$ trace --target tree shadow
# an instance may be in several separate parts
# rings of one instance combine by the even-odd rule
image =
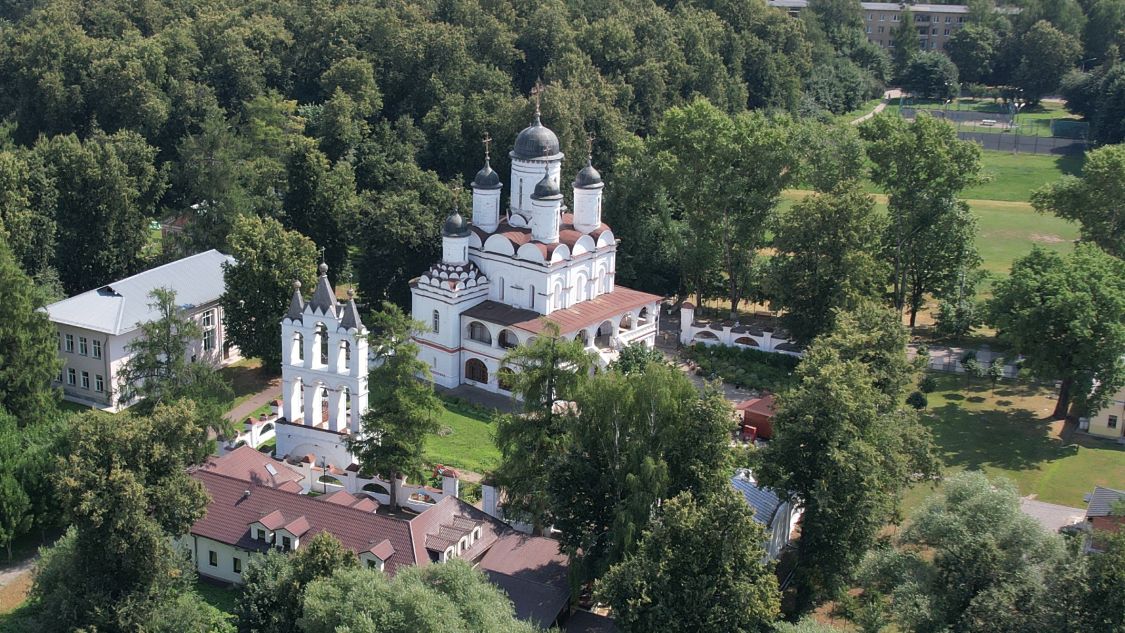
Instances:
[[[978,469],[988,466],[1010,470],[1034,469],[1044,462],[1063,458],[1077,451],[1077,446],[1063,444],[1059,438],[1051,436],[1051,420],[1038,417],[1033,411],[1019,409],[1001,412],[985,412],[968,411],[956,404],[950,403],[933,409],[929,425],[944,465]]]
[[[959,393],[948,393],[942,395],[947,401],[951,401],[958,402],[965,400],[965,396]]]

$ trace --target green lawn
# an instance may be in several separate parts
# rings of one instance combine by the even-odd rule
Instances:
[[[1015,481],[1022,495],[1034,495],[1042,501],[1084,508],[1083,494],[1092,491],[1094,484],[1125,489],[1125,447],[1114,443],[1079,436],[1071,443],[1063,443],[1058,436],[1062,424],[1047,419],[1054,406],[1050,389],[1024,384],[1001,384],[993,395],[987,385],[981,383],[966,387],[963,376],[934,373],[940,388],[929,396],[929,409],[923,420],[931,430],[947,475],[966,469],[981,470],[990,476],[1003,476]],[[918,486],[907,496],[906,505],[909,510],[934,491],[929,486]]]
[[[234,613],[240,590],[232,587],[224,587],[197,579],[195,584],[195,588],[204,601],[217,609],[226,613]]]
[[[1061,219],[1052,214],[1036,212],[1029,204],[986,200],[969,200],[970,207],[979,220],[976,244],[983,261],[982,268],[995,276],[1007,274],[1014,260],[1029,253],[1034,245],[1063,253],[1073,250],[1073,242],[1078,236],[1078,227],[1075,223]]]
[[[1084,157],[1080,155],[1074,156],[1061,156],[990,151],[982,151],[983,174],[990,178],[989,182],[962,191],[962,197],[968,199],[1015,201],[1028,201],[1033,190],[1058,179],[1065,174],[1076,175],[1080,174]]]
[[[494,426],[486,415],[450,403],[446,403],[441,414],[439,434],[428,437],[426,444],[426,458],[434,463],[446,465],[483,474],[487,473],[499,463],[500,454],[493,440]]]
[[[228,410],[235,407],[269,386],[270,380],[275,377],[266,373],[261,370],[261,361],[257,359],[243,359],[220,369],[220,374],[230,383],[234,396],[226,408]]]

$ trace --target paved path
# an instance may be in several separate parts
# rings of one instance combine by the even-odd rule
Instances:
[[[898,88],[885,91],[882,102],[875,107],[872,111],[851,121],[851,125],[857,125],[873,117],[884,110],[887,106],[890,100],[900,98],[901,92]]]
[[[261,407],[280,397],[280,376],[270,380],[269,386],[249,398],[229,411],[226,415],[227,418],[235,422],[240,422],[251,415],[255,411]]]
[[[13,566],[0,569],[0,588],[7,586],[18,579],[22,576],[31,572],[38,559],[37,555],[25,560],[17,563]]]

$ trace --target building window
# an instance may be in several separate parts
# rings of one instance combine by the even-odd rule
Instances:
[[[79,343],[79,355],[85,356],[89,355],[89,350],[88,341],[86,337],[79,337],[78,341]]]
[[[285,551],[289,551],[292,547],[292,542],[289,536],[283,536],[282,543],[282,549]]]
[[[945,28],[944,30],[944,34],[945,36],[949,36],[950,34],[950,30],[949,28]]]
[[[437,334],[440,333],[440,314],[438,310],[434,310],[432,313],[432,327],[433,333]]]
[[[952,19],[951,16],[946,16],[945,19],[945,23],[947,24],[951,23]]]
[[[77,378],[77,374],[75,368],[67,368],[67,384],[71,386],[76,385]]]
[[[240,558],[234,557],[232,560],[233,573],[237,574],[241,574],[242,570],[242,562]]]
[[[104,379],[102,375],[98,374],[95,377],[95,391],[100,393],[104,391]]]
[[[885,21],[886,17],[883,13],[879,17],[879,21]]]
[[[1108,415],[1107,427],[1110,429],[1116,429],[1118,424],[1118,417],[1115,415]]]
[[[204,330],[203,337],[203,351],[212,351],[215,347],[215,329]]]
[[[892,21],[897,22],[899,21],[899,17],[897,14],[892,16]]]
[[[90,387],[90,377],[88,371],[82,371],[81,374],[81,388],[88,390]]]
[[[866,33],[869,34],[871,33],[871,27],[869,24],[866,28]]]
[[[66,334],[64,348],[66,352],[70,353],[74,353],[74,336],[71,334]]]
[[[369,569],[380,569],[380,563],[376,561],[368,558],[366,562]]]
[[[102,358],[102,342],[99,340],[92,340],[92,356],[96,359]]]
[[[491,335],[486,326],[482,323],[475,321],[469,325],[469,335],[471,340],[490,345],[492,344]]]
[[[486,366],[481,360],[474,358],[469,358],[465,364],[465,378],[472,381],[485,384],[488,384],[488,371]]]
[[[213,551],[209,551],[208,557],[208,561],[210,566],[217,566],[217,552]]]
[[[878,28],[878,32],[880,33],[884,33],[885,27],[883,26],[879,26]]]
[[[60,369],[57,375],[56,381],[61,384],[63,381],[63,371]]]
[[[202,314],[202,327],[204,329],[213,327],[213,323],[214,311],[210,310]]]

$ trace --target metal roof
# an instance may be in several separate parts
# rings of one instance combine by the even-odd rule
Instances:
[[[180,307],[190,309],[217,301],[224,291],[223,263],[235,263],[233,258],[214,249],[187,257],[51,304],[45,308],[52,322],[118,335],[135,330],[143,323],[158,319],[159,313],[150,306],[152,291],[163,287],[174,291]]]
[[[754,510],[754,521],[768,527],[771,523],[777,508],[781,505],[782,501],[778,495],[770,489],[759,486],[749,471],[741,471],[730,479],[731,485],[742,494],[746,501]]]
[[[1111,514],[1112,505],[1116,502],[1121,500],[1125,500],[1125,491],[1096,486],[1093,493],[1088,496],[1088,503],[1086,513],[1086,517],[1094,517],[1107,516]]]

